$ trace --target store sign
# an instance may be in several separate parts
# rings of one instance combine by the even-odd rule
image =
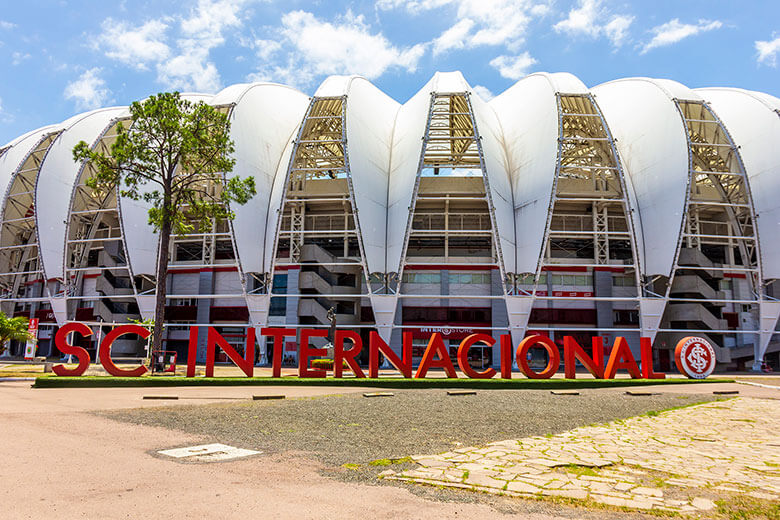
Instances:
[[[498,342],[489,334],[475,333],[464,338],[458,347],[456,359],[458,367],[469,378],[492,378],[500,374],[500,378],[511,379],[514,362],[525,376],[532,379],[546,379],[552,377],[563,363],[565,378],[575,379],[577,361],[596,379],[613,379],[618,370],[626,370],[632,378],[663,379],[666,374],[654,372],[652,366],[652,345],[649,338],[640,338],[640,363],[634,358],[625,338],[617,336],[606,357],[603,337],[593,337],[591,355],[571,336],[564,337],[563,360],[556,344],[544,335],[529,335],[515,348],[509,335],[502,335]],[[336,330],[333,349],[333,377],[342,378],[345,363],[357,378],[378,378],[380,353],[406,378],[425,378],[431,368],[440,368],[451,378],[456,378],[457,374],[441,332],[432,332],[419,365],[413,374],[413,332],[403,332],[402,352],[399,357],[375,331],[370,332],[368,372],[364,372],[357,360],[364,347],[360,333],[348,330]],[[256,332],[254,328],[248,328],[243,357],[238,353],[214,327],[207,327],[205,377],[213,377],[217,346],[249,377],[253,377]],[[81,376],[90,364],[89,353],[84,348],[68,343],[67,337],[72,333],[87,337],[93,332],[86,324],[74,322],[61,327],[55,335],[55,344],[63,354],[75,356],[78,360],[77,367],[70,369],[60,364],[51,369],[58,376]],[[111,345],[120,335],[135,334],[146,340],[152,333],[138,325],[123,325],[115,328],[105,336],[99,348],[100,364],[112,376],[137,377],[143,375],[148,369],[143,365],[130,369],[118,368],[111,359]],[[684,338],[691,343],[682,352],[684,365],[677,361],[680,372],[690,377],[703,378],[711,373],[710,364],[714,367],[714,348],[702,338]],[[300,378],[325,378],[326,370],[310,368],[310,359],[327,356],[326,350],[312,346],[309,341],[316,337],[325,338],[329,332],[324,329],[301,329],[298,347],[299,373]],[[295,329],[275,328],[262,328],[259,333],[273,340],[272,377],[281,377],[282,358],[297,334]],[[490,368],[478,371],[468,364],[469,350],[473,347],[500,348],[500,371]],[[199,326],[191,326],[189,336],[187,377],[195,377]],[[531,348],[543,348],[548,354],[548,364],[541,370],[536,370],[527,363]]]
[[[33,318],[29,320],[28,327],[28,334],[30,339],[27,342],[25,346],[24,357],[25,360],[32,360],[35,356],[37,345],[38,330],[39,322],[39,318]]]

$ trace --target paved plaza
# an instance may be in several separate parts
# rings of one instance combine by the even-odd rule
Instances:
[[[382,478],[472,490],[518,497],[560,497],[634,509],[691,512],[707,511],[715,508],[715,500],[739,494],[769,501],[780,501],[780,401],[767,399],[736,398],[580,428],[556,435],[493,442],[483,447],[463,447],[438,455],[413,456],[419,468],[398,472],[388,470],[382,474]]]
[[[673,514],[659,508],[729,519],[710,507],[720,499],[742,496],[769,503],[780,498],[779,467],[780,389],[738,384],[675,385],[642,388],[656,396],[627,396],[622,388],[585,390],[577,397],[536,391],[478,392],[476,396],[448,397],[444,391],[395,391],[395,398],[363,399],[366,388],[269,387],[85,388],[33,389],[27,381],[0,382],[0,435],[8,441],[0,446],[0,518],[259,518],[452,518],[482,520],[486,518],[624,520],[646,518],[646,513]],[[402,419],[408,406],[435,398],[442,416],[407,412],[423,432],[398,427],[395,439],[433,437],[431,442],[381,442],[374,431],[362,432],[376,418]],[[219,462],[181,462],[158,451],[221,443],[240,449],[256,449],[261,454]],[[740,398],[619,420],[609,419],[713,397],[712,391],[739,391]],[[411,462],[386,466],[364,463],[378,457],[447,451],[451,456],[425,456]],[[504,431],[486,431],[482,440],[470,440],[456,425],[494,424],[504,413]],[[318,452],[330,445],[322,436],[335,438],[342,459],[360,463],[360,470],[339,466],[341,459]],[[255,416],[286,419],[273,435],[258,429]],[[138,417],[170,417],[170,421],[141,424],[110,418],[122,415]],[[293,431],[306,415],[321,428],[316,435]],[[254,394],[286,394],[282,401],[252,401]],[[175,401],[141,399],[151,394],[179,396]],[[444,432],[465,442],[460,445],[437,439]],[[523,443],[500,441],[481,448],[465,448],[508,438],[521,438]],[[360,417],[353,421],[337,415],[351,410]],[[246,436],[236,431],[243,414]],[[613,421],[606,425],[580,427],[594,421]],[[386,469],[394,472],[379,480],[376,476]],[[409,485],[408,480],[437,486]],[[490,492],[476,494],[461,487]],[[190,420],[200,428],[185,428]],[[524,405],[513,410],[513,400]],[[634,511],[622,512],[614,504]],[[431,448],[439,441],[445,448]]]

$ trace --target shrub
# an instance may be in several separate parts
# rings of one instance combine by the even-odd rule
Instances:
[[[311,367],[314,369],[319,369],[332,370],[334,365],[334,360],[330,359],[315,359],[311,361]],[[342,360],[344,370],[345,369],[349,369],[349,366],[347,362]]]

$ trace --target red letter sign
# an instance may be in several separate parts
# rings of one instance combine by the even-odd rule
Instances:
[[[641,363],[642,377],[646,379],[665,379],[666,375],[664,372],[657,373],[653,371],[653,366],[652,343],[650,338],[644,337],[640,337],[641,359]]]
[[[148,329],[134,324],[129,325],[123,325],[115,328],[106,335],[100,346],[100,362],[103,367],[110,375],[120,377],[138,377],[147,372],[147,367],[143,365],[139,366],[134,369],[121,369],[111,360],[111,346],[116,338],[125,334],[137,334],[143,339],[148,338],[151,333]]]
[[[680,339],[675,349],[675,362],[680,373],[694,379],[703,379],[709,376],[714,370],[716,363],[716,354],[714,349],[710,343],[705,339],[700,337],[685,337]]]
[[[325,370],[317,369],[309,369],[309,358],[315,356],[325,356],[327,353],[326,349],[310,347],[309,342],[309,337],[327,337],[328,330],[304,329],[301,332],[300,348],[299,371],[299,378],[325,378],[327,374]]]
[[[193,377],[196,375],[197,353],[197,344],[199,327],[191,325],[189,333],[188,353],[187,370],[186,377]]]
[[[468,351],[473,344],[479,342],[491,347],[495,344],[495,338],[486,334],[471,334],[462,341],[458,349],[457,359],[460,368],[469,378],[486,379],[492,378],[496,375],[496,371],[492,367],[480,372],[474,370],[468,363]]]
[[[84,348],[67,344],[67,335],[71,332],[77,332],[86,338],[92,334],[92,330],[86,325],[82,323],[72,322],[65,325],[58,330],[55,336],[55,344],[60,351],[66,355],[75,355],[79,361],[78,366],[73,369],[68,369],[61,365],[56,365],[52,367],[52,371],[59,376],[81,376],[86,370],[90,363],[89,353]]]
[[[579,360],[588,371],[597,379],[602,379],[604,375],[603,341],[601,337],[595,336],[592,339],[592,350],[593,358],[589,357],[572,336],[564,336],[564,363],[565,379],[576,379],[576,369],[575,360]]]
[[[255,342],[255,331],[253,327],[248,328],[246,341],[244,359],[236,351],[217,331],[214,327],[208,327],[207,344],[206,377],[213,377],[216,349],[216,345],[220,346],[227,356],[230,359],[244,372],[247,377],[253,377]]]
[[[560,364],[560,356],[557,345],[548,338],[540,335],[533,335],[523,339],[518,348],[516,354],[516,360],[519,368],[529,379],[548,379],[557,372]],[[548,364],[543,371],[537,373],[530,368],[527,361],[527,354],[530,348],[539,344],[548,352],[549,358]]]
[[[269,336],[274,338],[272,368],[272,377],[277,378],[281,376],[281,366],[283,354],[283,348],[284,338],[290,336],[295,337],[297,332],[293,329],[273,328],[262,328],[260,333],[264,336]]]
[[[364,378],[365,376],[355,358],[359,355],[362,349],[362,340],[357,332],[337,330],[335,334],[334,343],[334,367],[333,369],[335,378],[342,378],[343,362],[345,360],[357,378]],[[351,349],[344,351],[344,339],[349,338],[353,344]]]
[[[443,368],[449,378],[457,378],[457,374],[451,362],[447,348],[445,347],[440,333],[436,332],[430,337],[429,342],[414,378],[424,378],[429,368]]]
[[[641,374],[627,342],[624,337],[616,337],[605,371],[605,379],[614,379],[617,369],[627,369],[631,377],[636,379],[641,378]]]
[[[379,355],[380,351],[392,365],[406,378],[412,378],[412,346],[413,334],[410,332],[403,332],[403,361],[398,357],[376,331],[371,331],[369,338],[369,378],[378,378]]]
[[[512,375],[512,344],[511,335],[506,334],[500,336],[500,350],[501,362],[500,366],[501,370],[501,378],[506,379],[511,379]]]

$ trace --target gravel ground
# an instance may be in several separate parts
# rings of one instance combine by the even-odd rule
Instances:
[[[277,458],[287,453],[295,456],[312,457],[321,465],[320,473],[342,481],[403,486],[416,494],[432,500],[486,503],[498,511],[510,513],[550,513],[572,518],[647,518],[646,516],[558,505],[543,501],[516,501],[490,495],[387,482],[377,479],[377,474],[389,467],[396,470],[415,466],[406,459],[409,455],[438,453],[462,446],[480,445],[493,441],[559,432],[594,423],[600,423],[693,403],[714,400],[713,394],[664,394],[635,397],[584,390],[579,396],[553,395],[548,391],[509,390],[478,391],[476,395],[448,396],[445,390],[396,390],[393,397],[366,398],[359,394],[268,401],[121,410],[95,413],[115,420],[165,427],[212,438],[216,442],[263,451],[265,455]]]
[[[712,394],[665,394],[649,396],[620,396],[616,399],[594,392],[583,391],[579,396],[553,395],[548,391],[478,391],[476,395],[448,396],[445,390],[394,391],[394,397],[364,397],[360,394],[194,406],[183,406],[103,412],[104,416],[132,423],[161,426],[211,437],[217,441],[241,447],[261,450],[268,454],[290,451],[309,452],[326,465],[365,464],[382,459],[399,459],[410,455],[438,453],[462,445],[467,446],[500,440],[565,431],[579,426],[633,416],[648,412],[713,399]]]

